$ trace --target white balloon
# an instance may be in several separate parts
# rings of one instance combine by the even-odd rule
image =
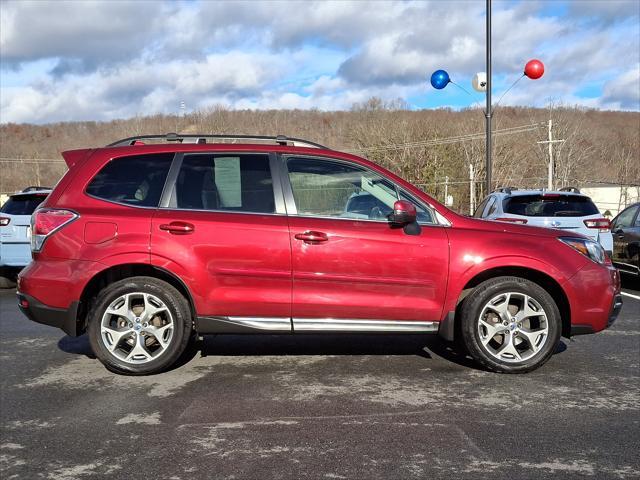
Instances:
[[[487,82],[486,72],[479,72],[473,77],[472,81],[472,85],[475,90],[479,92],[486,92]]]

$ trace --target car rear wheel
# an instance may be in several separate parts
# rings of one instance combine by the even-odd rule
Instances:
[[[559,341],[561,332],[561,321],[558,308],[553,299],[546,290],[534,282],[518,277],[499,277],[487,281],[477,286],[471,294],[465,298],[461,313],[461,326],[463,342],[468,351],[475,360],[491,370],[502,373],[525,373],[540,367],[549,359],[555,350]]]
[[[132,375],[140,375],[157,373],[167,369],[177,360],[184,351],[191,337],[191,314],[186,299],[172,286],[158,279],[147,277],[134,277],[116,282],[100,292],[90,315],[88,332],[91,345],[98,359],[111,371]]]
[[[0,289],[4,289],[13,288],[16,286],[16,282],[11,278],[3,276],[0,276]]]

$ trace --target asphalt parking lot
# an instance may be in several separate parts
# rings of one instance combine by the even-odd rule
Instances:
[[[13,291],[0,291],[0,410],[0,478],[46,478],[67,480],[104,477],[146,479],[292,479],[559,478],[640,478],[640,368],[640,293],[634,284],[626,297],[621,315],[610,331],[563,341],[556,355],[542,369],[526,375],[511,376],[486,373],[448,350],[435,336],[209,336],[190,360],[170,372],[150,377],[123,377],[109,373],[93,357],[86,337],[69,338],[60,331],[30,322],[18,312]]]

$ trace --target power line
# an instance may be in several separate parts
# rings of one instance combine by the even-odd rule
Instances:
[[[476,133],[468,134],[442,138],[397,144],[394,143],[380,146],[365,147],[354,149],[347,149],[346,152],[358,152],[365,153],[388,150],[395,150],[428,146],[448,144],[483,139],[485,135],[484,132],[478,132]],[[532,124],[495,130],[492,135],[496,136],[508,135],[532,131],[538,129],[543,123]]]

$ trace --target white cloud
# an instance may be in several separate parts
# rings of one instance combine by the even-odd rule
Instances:
[[[375,95],[385,99],[436,98],[455,103],[457,93],[449,89],[443,93],[427,89],[429,73],[438,68],[447,68],[455,81],[467,88],[473,74],[484,69],[484,2],[420,1],[213,2],[170,1],[2,1],[0,5],[0,42],[3,83],[0,87],[0,122],[39,122],[80,119],[98,119],[176,111],[183,99],[190,110],[218,103],[237,108],[299,108],[344,109]],[[640,27],[637,1],[611,3],[604,1],[570,2],[568,10],[549,10],[549,2],[494,2],[493,63],[497,95],[510,83],[502,78],[518,78],[527,59],[538,57],[546,64],[545,77],[535,82],[525,79],[505,97],[503,104],[543,105],[547,98],[611,108],[638,109],[639,84],[636,65],[640,54]],[[579,94],[586,86],[600,85],[600,98]]]
[[[621,75],[608,82],[604,85],[603,92],[602,101],[616,105],[621,108],[640,110],[640,62],[638,64]]]

